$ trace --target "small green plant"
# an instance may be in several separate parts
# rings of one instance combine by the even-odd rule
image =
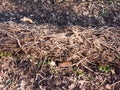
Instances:
[[[110,66],[108,65],[99,65],[98,68],[100,72],[106,73],[110,72]]]
[[[85,72],[79,69],[78,68],[76,65],[72,67],[73,70],[77,76],[81,76],[85,75]]]
[[[51,72],[51,73],[58,74],[58,70],[56,68],[56,62],[52,59],[48,59],[45,63],[48,67],[49,65],[49,68]]]
[[[4,53],[2,52],[0,52],[0,57],[3,57],[4,55]]]
[[[102,12],[102,16],[104,17],[108,17],[109,15],[108,11],[104,10]]]
[[[74,66],[72,67],[73,71],[77,71],[78,68],[76,67],[78,66]]]
[[[86,75],[84,74],[86,73],[81,70],[77,70],[76,73],[77,76],[81,76]]]
[[[0,52],[0,57],[5,57],[12,56],[12,53],[10,52]]]

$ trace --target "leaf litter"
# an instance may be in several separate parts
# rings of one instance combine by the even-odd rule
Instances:
[[[54,2],[54,0],[48,1],[43,0],[41,1],[37,0],[29,1],[30,2],[19,0],[20,1],[12,0],[1,0],[3,1],[0,5],[0,67],[0,89],[7,90],[42,90],[99,90],[97,89],[104,90],[119,90],[120,86],[120,42],[119,13],[119,0],[113,1],[112,0],[108,1],[100,0],[96,1],[88,0],[74,0],[74,4],[72,0],[66,1],[59,0]]]
[[[109,65],[112,67],[111,68],[115,69],[120,67],[120,46],[119,48],[120,42],[119,38],[120,36],[120,29],[118,28],[109,27],[105,29],[103,27],[99,29],[88,28],[84,28],[80,26],[71,26],[63,28],[60,31],[58,27],[53,26],[53,29],[48,27],[44,28],[39,28],[41,27],[29,29],[28,26],[24,26],[24,27],[20,24],[12,23],[11,25],[11,21],[9,25],[9,23],[1,23],[0,26],[1,27],[0,32],[0,38],[1,36],[0,43],[0,51],[3,52],[10,52],[13,54],[11,55],[5,56],[1,56],[1,73],[5,74],[6,78],[4,81],[8,79],[8,81],[11,76],[12,80],[9,85],[12,89],[14,87],[11,84],[19,82],[23,82],[22,78],[28,79],[26,80],[28,81],[24,84],[28,84],[31,83],[31,87],[30,88],[40,87],[39,86],[39,85],[44,86],[48,84],[49,85],[45,87],[47,88],[54,88],[55,82],[52,87],[51,82],[55,77],[60,75],[61,79],[63,79],[64,80],[60,82],[62,86],[62,83],[64,88],[68,88],[73,87],[68,85],[73,85],[72,83],[70,84],[69,83],[74,81],[69,81],[70,76],[73,75],[72,77],[78,77],[79,79],[75,82],[79,84],[80,80],[79,75],[78,73],[78,76],[74,76],[75,71],[71,68],[76,65],[78,69],[83,69],[87,74],[92,73],[94,78],[91,82],[88,78],[89,76],[84,75],[82,76],[86,77],[85,81],[83,87],[87,84],[88,85],[93,83],[96,79],[94,75],[99,75],[100,78],[100,75],[102,80],[98,80],[99,84],[100,84],[104,78],[109,78],[105,76],[109,76],[110,79],[111,77],[110,73],[111,71],[109,69],[109,73],[105,74],[100,72],[97,65],[106,64],[104,65]],[[50,61],[48,62],[54,62],[54,66],[52,66],[46,62]],[[108,80],[108,84],[115,83]],[[37,74],[41,74],[37,76],[36,81],[35,78]],[[67,83],[68,87],[63,84]],[[33,82],[31,82],[31,79],[33,79]],[[57,74],[54,76],[55,72]],[[105,82],[107,85],[107,80]],[[78,84],[75,84],[75,88],[76,86]],[[3,28],[3,27],[7,27],[8,28]],[[46,25],[44,26],[48,26],[50,25]],[[14,32],[11,30],[15,30]],[[38,85],[37,87],[36,85],[37,83]],[[32,85],[34,85],[35,83],[34,87]],[[69,36],[67,35],[70,34]],[[53,68],[48,68],[51,67]],[[18,84],[21,85],[23,84]],[[101,87],[103,86],[102,84]],[[59,88],[61,87],[60,85]]]

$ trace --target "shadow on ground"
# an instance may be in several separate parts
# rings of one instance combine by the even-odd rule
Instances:
[[[20,1],[15,0],[11,0],[11,2],[9,2],[13,4],[14,5],[12,6],[17,8],[13,10],[4,10],[1,12],[0,13],[0,22],[12,21],[18,23],[23,23],[20,20],[21,18],[26,17],[30,18],[38,25],[46,23],[51,24],[57,26],[64,26],[79,25],[85,27],[99,27],[107,25],[108,26],[120,26],[119,21],[120,23],[120,17],[119,19],[118,14],[120,12],[115,11],[109,11],[106,13],[104,14],[100,12],[102,11],[98,11],[98,17],[96,17],[90,13],[88,13],[92,15],[81,15],[83,14],[79,13],[76,13],[73,9],[75,5],[77,6],[81,3],[75,2],[54,2],[54,0],[47,1],[43,0],[44,1],[38,0],[40,1],[34,0],[31,1],[27,0],[18,0]],[[93,11],[93,14],[95,13],[94,9]],[[86,13],[87,12],[82,12],[82,13]],[[90,8],[85,8],[88,9]],[[101,8],[104,9],[106,8]],[[117,12],[117,14],[115,13]],[[115,19],[116,17],[116,21]]]

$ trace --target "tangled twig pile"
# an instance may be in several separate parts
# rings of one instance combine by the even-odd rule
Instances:
[[[16,27],[13,25],[12,24],[7,26],[3,24],[1,24],[0,35],[0,51],[9,51],[16,54],[19,58],[24,60],[28,58],[33,60],[37,58],[40,58],[44,56],[53,57],[55,61],[71,61],[74,63],[81,60],[84,62],[88,62],[89,63],[93,62],[108,63],[113,63],[119,65],[120,65],[120,46],[119,48],[120,42],[120,30],[116,28],[117,29],[110,27],[112,28],[102,28],[98,30],[92,29],[83,28],[79,26],[73,26],[61,29],[61,30],[54,26],[46,25],[42,25],[38,28],[31,29],[26,27],[22,27],[22,25],[16,26]]]
[[[92,29],[84,28],[80,26],[76,26],[66,27],[62,28],[47,24],[41,25],[40,26],[30,25],[17,24],[12,22],[8,23],[0,23],[0,53],[1,75],[1,87],[10,88],[17,88],[19,85],[22,89],[26,85],[27,90],[32,90],[29,88],[36,88],[44,84],[44,80],[46,81],[47,87],[45,84],[45,88],[53,88],[53,85],[56,85],[56,83],[49,84],[51,80],[55,82],[60,82],[53,79],[57,79],[59,74],[54,75],[53,71],[48,68],[45,63],[50,61],[55,62],[63,62],[63,64],[59,64],[55,67],[71,67],[76,66],[80,69],[82,67],[88,71],[94,73],[98,75],[99,74],[96,67],[93,66],[97,63],[99,63],[96,65],[103,64],[114,66],[118,68],[120,67],[120,30],[119,28],[109,27],[103,27],[99,29]],[[73,71],[70,70],[72,69],[67,69],[67,71],[62,71],[59,77],[64,76],[69,70],[69,74],[72,75]],[[90,89],[92,90],[95,85],[90,83],[92,82],[85,81],[86,85],[89,85],[85,87],[82,88],[89,88],[90,84],[94,86]],[[68,78],[66,84],[67,85],[66,89],[72,86],[67,82],[71,82]],[[50,78],[42,76],[43,71],[45,72],[48,77],[50,74]],[[102,75],[102,80],[99,81],[99,84],[100,83],[106,82],[104,80],[104,75]],[[98,80],[96,76],[96,79],[91,83],[95,83]],[[97,85],[97,88],[102,88],[102,85],[101,86]],[[111,86],[111,87],[115,86],[114,82]],[[25,79],[29,80],[26,82],[23,80]],[[63,81],[67,79],[63,77]],[[16,83],[16,86],[13,86],[14,83]],[[56,88],[61,88],[57,85]],[[63,68],[59,68],[60,71]],[[119,73],[119,71],[118,71],[114,73]],[[78,84],[81,83],[76,81]],[[23,75],[20,77],[18,76]],[[42,80],[40,78],[41,76]],[[80,84],[83,85],[85,84]]]

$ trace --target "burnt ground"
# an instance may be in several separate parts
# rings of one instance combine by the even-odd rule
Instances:
[[[0,3],[0,89],[3,90],[119,90],[120,88],[120,0],[1,0]]]

